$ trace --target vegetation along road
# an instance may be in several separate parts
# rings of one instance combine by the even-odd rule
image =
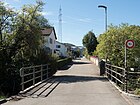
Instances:
[[[131,105],[131,104],[127,99],[126,101],[114,86],[112,86],[112,85],[106,78],[99,76],[99,71],[97,67],[89,61],[85,60],[87,59],[82,58],[81,60],[74,60],[73,65],[68,69],[60,70],[57,72],[52,80],[52,85],[51,82],[48,82],[48,88],[46,84],[42,89],[43,92],[40,90],[33,94],[26,94],[26,97],[23,98],[17,101],[13,100],[12,100],[4,104],[5,105]]]

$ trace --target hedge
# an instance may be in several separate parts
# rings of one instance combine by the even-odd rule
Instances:
[[[57,63],[57,68],[60,69],[66,65],[67,65],[72,62],[72,58],[66,58],[64,59],[58,60]]]

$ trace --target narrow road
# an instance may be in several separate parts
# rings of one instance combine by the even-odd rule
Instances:
[[[106,78],[99,76],[99,70],[94,64],[87,60],[83,58],[80,60],[74,60],[74,62],[72,66],[68,69],[59,70],[51,81],[55,81],[51,84],[51,82],[50,82],[40,86],[43,89],[41,93],[40,89],[38,92],[36,88],[35,90],[37,91],[32,92],[33,90],[27,94],[27,96],[20,100],[16,101],[12,100],[2,105],[130,105],[120,94],[116,89]]]

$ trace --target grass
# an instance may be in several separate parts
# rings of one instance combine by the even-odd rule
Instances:
[[[4,96],[0,96],[0,100],[1,99],[7,98]]]

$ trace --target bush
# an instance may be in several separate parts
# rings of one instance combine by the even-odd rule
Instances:
[[[66,58],[64,59],[58,60],[57,63],[57,68],[59,69],[72,62],[72,58]]]
[[[137,88],[135,91],[136,96],[137,95],[140,95],[140,89]]]

